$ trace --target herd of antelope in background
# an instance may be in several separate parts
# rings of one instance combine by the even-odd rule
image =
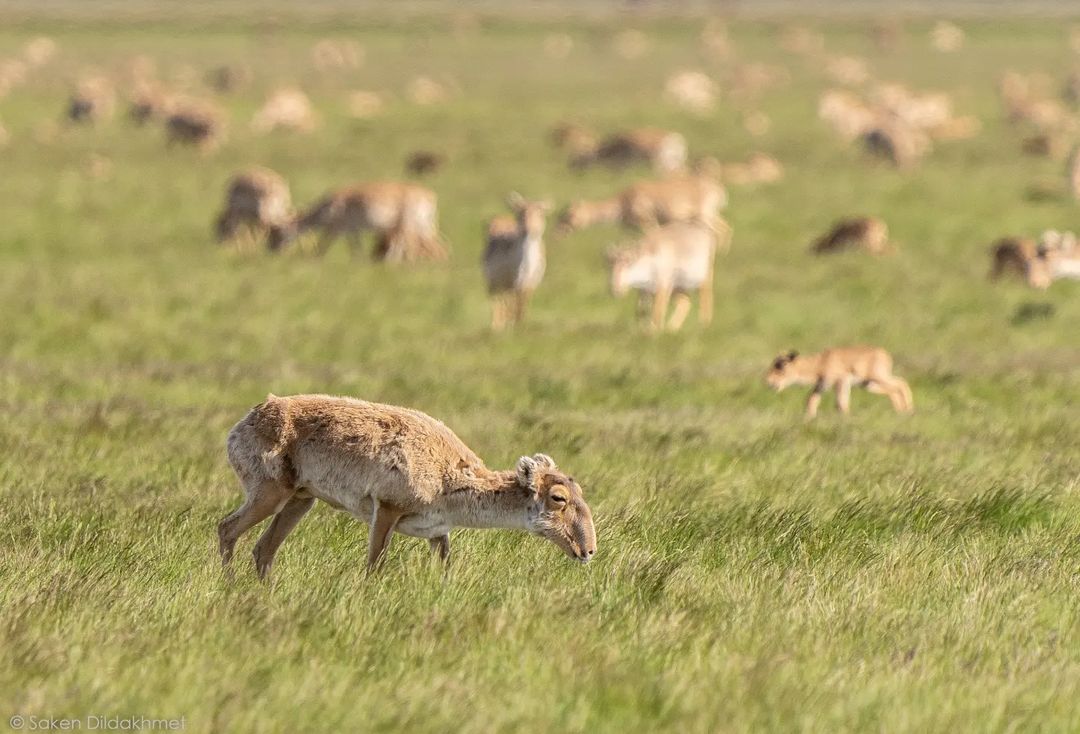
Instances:
[[[607,252],[609,287],[616,297],[635,291],[638,314],[651,331],[681,329],[697,295],[699,323],[710,323],[716,258],[731,246],[734,232],[721,214],[728,205],[727,186],[765,186],[784,178],[784,167],[777,158],[757,150],[742,161],[722,162],[710,156],[692,156],[685,137],[677,131],[640,126],[601,134],[574,121],[551,128],[547,143],[563,155],[571,172],[600,165],[630,175],[649,169],[651,176],[630,181],[604,199],[569,201],[556,212],[553,234],[561,238],[597,224],[617,225],[637,235],[634,241]],[[414,180],[362,182],[334,189],[306,207],[295,209],[286,178],[267,168],[253,167],[236,173],[227,184],[224,204],[214,224],[217,241],[249,249],[256,243],[273,253],[292,247],[321,256],[340,238],[358,255],[365,235],[373,240],[370,251],[376,262],[403,263],[447,260],[451,250],[439,231],[437,193]],[[830,83],[818,96],[817,117],[845,143],[859,146],[867,156],[902,170],[913,170],[939,146],[980,134],[978,118],[955,113],[950,95],[874,78],[865,58],[828,53],[821,33],[799,25],[782,28],[778,42],[786,52],[822,70]],[[128,119],[136,126],[160,125],[167,146],[189,146],[210,155],[227,137],[226,116],[212,98],[173,88],[158,77],[152,58],[138,56],[119,79],[95,72],[78,79],[64,112],[69,125],[101,124],[115,115],[118,85],[127,84]],[[525,320],[532,295],[542,286],[547,258],[545,239],[554,203],[508,194],[508,213],[487,221],[481,269],[491,304],[491,327],[498,332]],[[997,91],[1005,118],[1017,133],[1019,149],[1025,153],[1062,159],[1066,191],[1080,201],[1080,124],[1073,111],[1080,103],[1080,71],[1061,79],[1009,70],[1001,74]],[[990,277],[1017,276],[1033,288],[1047,289],[1055,280],[1080,278],[1080,248],[1073,233],[1049,229],[1038,236],[1006,236],[990,245]],[[321,119],[306,94],[295,85],[270,89],[249,122],[253,133],[286,130],[305,135],[317,129]],[[789,82],[789,73],[781,66],[751,62],[735,64],[725,85],[748,133],[759,136],[771,123],[754,103],[761,90]],[[885,256],[895,251],[886,222],[878,215],[843,218],[809,244],[809,251],[818,256],[850,250]],[[823,374],[812,380],[814,401],[825,388],[837,387],[839,408],[845,412],[851,383],[889,396],[897,410],[911,410],[910,390],[894,388],[893,377],[849,367],[849,380]],[[719,81],[697,70],[679,70],[666,78],[662,99],[695,114],[715,106]],[[0,62],[0,96],[14,89],[57,53],[56,43],[42,36],[27,43],[20,58]],[[363,48],[352,40],[324,39],[311,48],[312,62],[320,71],[357,68],[363,60]],[[252,84],[252,68],[239,64],[212,68],[202,79],[202,87],[218,95],[234,94]],[[412,105],[437,104],[460,92],[453,81],[416,76],[403,91]],[[405,174],[415,180],[453,162],[445,151],[417,149],[402,162]],[[724,23],[709,22],[701,32],[702,51],[730,62],[735,54]],[[928,41],[937,53],[954,53],[966,43],[963,29],[944,20],[933,27]],[[358,119],[376,116],[387,101],[379,93],[359,89],[348,96],[349,113]],[[649,37],[639,31],[622,31],[613,38],[612,51],[629,59],[648,52]],[[885,52],[904,38],[902,24],[890,22],[870,26],[872,42]],[[543,53],[557,59],[568,54],[575,41],[555,32],[545,39]],[[771,370],[810,369],[808,358],[781,354]],[[1080,32],[1074,32],[1068,42],[1080,53]],[[821,362],[833,365],[843,349]],[[8,137],[0,126],[0,143]]]

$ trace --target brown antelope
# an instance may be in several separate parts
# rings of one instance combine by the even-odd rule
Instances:
[[[1052,280],[1045,255],[1034,241],[1028,238],[1014,237],[1005,237],[991,244],[991,268],[989,278],[996,281],[1006,274],[1012,274],[1023,278],[1029,286],[1040,289],[1048,288]]]
[[[436,172],[444,165],[446,158],[443,154],[427,150],[419,150],[408,155],[405,162],[405,169],[408,174],[416,176],[421,176]]]
[[[234,175],[230,180],[227,188],[224,208],[216,220],[215,229],[218,242],[224,242],[235,237],[240,227],[246,227],[254,237],[268,234],[272,228],[284,226],[291,218],[291,199],[288,185],[283,177],[269,169],[256,167]]]
[[[437,229],[437,197],[432,190],[414,184],[395,182],[373,182],[344,188],[329,194],[283,225],[271,228],[267,246],[272,250],[278,249],[308,230],[317,229],[322,232],[315,253],[322,256],[335,239],[343,235],[347,237],[353,254],[359,254],[362,233],[373,231],[377,239],[373,254],[374,259],[395,262],[423,259],[444,260],[448,255]]]
[[[170,148],[178,144],[195,146],[202,152],[208,152],[219,146],[224,134],[224,125],[220,113],[209,104],[190,103],[180,103],[165,117],[166,143]]]
[[[810,247],[814,254],[826,254],[839,252],[850,249],[859,249],[874,254],[884,254],[892,251],[892,247],[888,241],[888,227],[882,219],[875,217],[861,217],[841,220],[835,224],[831,230],[814,241]]]
[[[602,200],[573,202],[561,213],[557,231],[562,236],[589,226],[604,223],[617,223],[632,229],[644,229],[674,222],[697,222],[711,226],[720,220],[720,212],[728,203],[726,190],[717,180],[705,175],[693,175],[654,180],[641,181],[631,185],[615,196]]]
[[[800,356],[795,350],[774,359],[766,378],[768,385],[778,392],[792,385],[808,385],[813,387],[807,403],[805,417],[809,420],[815,418],[824,390],[835,389],[838,410],[845,415],[849,412],[851,387],[863,387],[872,393],[888,395],[896,412],[912,412],[914,408],[912,392],[907,382],[893,373],[893,359],[883,348],[865,346],[828,349],[818,354]]]
[[[689,223],[676,223],[650,230],[633,246],[608,251],[611,293],[618,297],[633,289],[639,293],[639,314],[644,314],[646,306],[651,312],[650,329],[656,331],[663,330],[670,300],[675,296],[675,306],[667,328],[675,332],[681,328],[691,308],[690,293],[697,290],[699,297],[699,320],[704,326],[711,322],[712,310],[714,263],[718,244],[717,229],[721,230],[723,239],[730,239],[730,228],[720,219],[721,226],[716,229]]]
[[[597,143],[585,141],[579,142],[577,147],[571,150],[571,168],[582,169],[594,165],[602,165],[614,168],[622,168],[639,163],[647,164],[661,172],[674,172],[684,168],[687,158],[687,147],[685,139],[680,133],[653,128],[639,128],[612,135]]]
[[[448,562],[451,530],[456,527],[517,529],[526,531],[551,541],[573,559],[586,564],[596,553],[596,539],[591,513],[578,484],[543,453],[519,459],[515,470],[492,471],[444,424],[419,411],[347,398],[321,395],[269,396],[235,425],[227,436],[227,456],[246,494],[243,504],[218,525],[219,549],[223,565],[229,566],[237,540],[248,530],[272,515],[273,520],[253,547],[258,577],[267,580],[278,548],[318,498],[370,525],[367,560],[368,572],[379,566],[394,533],[428,539],[431,550]]]
[[[485,278],[492,305],[492,330],[500,331],[509,323],[517,324],[523,320],[529,300],[543,278],[546,266],[546,257],[543,239],[547,215],[551,207],[550,202],[529,202],[515,192],[509,195],[508,204],[513,212],[513,216],[499,216],[490,221],[487,228],[487,242],[482,261]]]

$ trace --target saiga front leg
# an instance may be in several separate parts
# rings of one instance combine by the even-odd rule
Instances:
[[[391,505],[375,500],[369,542],[367,569],[370,574],[376,569],[389,545],[394,528],[404,513]]]
[[[822,394],[824,390],[824,380],[819,379],[815,385],[811,393],[806,406],[805,419],[808,421],[816,417],[817,411],[822,398]]]

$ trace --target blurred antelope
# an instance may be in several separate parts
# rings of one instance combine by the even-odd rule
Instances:
[[[598,143],[580,139],[576,148],[572,149],[570,164],[572,168],[581,169],[594,165],[602,165],[615,168],[624,168],[635,163],[646,163],[661,172],[674,172],[684,168],[687,158],[687,147],[685,139],[680,133],[653,128],[640,128],[612,135]]]
[[[812,252],[816,254],[828,254],[850,249],[860,249],[873,254],[890,253],[893,249],[888,240],[888,227],[882,219],[875,217],[861,217],[841,220],[835,224],[831,230],[814,241],[811,247]]]
[[[352,254],[359,254],[363,231],[373,231],[377,237],[373,259],[395,262],[429,259],[446,260],[447,252],[437,230],[437,198],[434,192],[418,185],[395,182],[373,182],[343,188],[329,194],[283,225],[271,227],[268,243],[270,250],[279,249],[307,230],[318,229],[321,233],[315,253],[322,256],[336,238],[347,236]]]
[[[252,236],[264,236],[276,227],[286,226],[291,216],[291,199],[288,185],[283,177],[268,168],[253,168],[232,176],[227,188],[224,208],[214,224],[218,243],[233,239],[241,227],[246,227]]]
[[[630,186],[615,196],[607,199],[592,201],[579,200],[570,204],[560,215],[558,233],[562,235],[599,223],[617,223],[628,228],[645,229],[675,222],[696,222],[714,227],[720,220],[720,212],[728,203],[727,193],[723,186],[713,178],[701,174],[663,179],[641,181]]]
[[[115,106],[115,94],[111,82],[103,77],[91,77],[80,81],[70,99],[67,111],[67,119],[73,123],[95,123],[112,118]]]
[[[151,121],[162,119],[167,116],[174,106],[174,100],[158,86],[145,82],[138,84],[131,95],[128,116],[131,121],[137,125],[142,126]]]
[[[264,104],[254,115],[251,124],[254,130],[265,133],[277,129],[288,129],[308,133],[316,127],[316,118],[309,99],[301,90],[294,88],[281,88],[272,92]]]
[[[178,144],[195,146],[202,152],[207,152],[216,148],[221,142],[224,132],[224,125],[218,111],[207,104],[191,103],[178,103],[172,112],[165,118],[166,142],[170,148]]]
[[[1038,245],[1032,239],[1016,237],[1005,237],[991,244],[991,269],[989,274],[990,280],[997,280],[1007,273],[1022,277],[1029,286],[1040,289],[1046,289],[1052,280],[1046,257],[1041,253]]]
[[[893,359],[887,351],[879,347],[859,346],[829,349],[819,354],[802,356],[793,351],[775,358],[766,377],[768,385],[779,392],[791,385],[808,385],[813,386],[806,408],[805,416],[808,421],[816,416],[823,392],[830,389],[835,389],[838,410],[845,415],[849,412],[850,392],[853,386],[863,387],[872,393],[888,395],[896,412],[910,413],[914,409],[912,393],[907,381],[893,374]]]
[[[445,561],[450,559],[450,532],[456,527],[517,529],[544,537],[577,562],[587,563],[596,553],[596,537],[591,513],[579,485],[544,454],[520,458],[514,470],[493,471],[444,424],[417,410],[324,395],[269,396],[229,430],[227,441],[227,457],[245,492],[244,503],[218,524],[219,552],[224,566],[230,565],[238,538],[263,520],[274,517],[253,548],[258,577],[267,580],[280,545],[318,499],[370,524],[367,561],[369,573],[379,566],[394,533],[428,539],[430,549]]]
[[[546,257],[543,239],[547,215],[551,207],[549,202],[534,202],[526,200],[515,191],[508,196],[508,203],[513,212],[513,216],[499,216],[490,221],[487,228],[487,242],[482,262],[492,306],[492,330],[500,331],[509,323],[517,324],[523,320],[529,300],[543,278],[546,266]]]
[[[690,293],[697,290],[699,297],[699,320],[702,325],[710,324],[712,316],[714,263],[718,244],[717,232],[700,224],[676,223],[648,231],[633,247],[609,250],[610,285],[613,295],[621,296],[631,289],[639,292],[639,316],[651,310],[650,328],[654,331],[663,330],[670,300],[675,295],[675,307],[667,327],[674,332],[681,328],[691,308]],[[730,239],[730,228],[723,222],[724,240]]]

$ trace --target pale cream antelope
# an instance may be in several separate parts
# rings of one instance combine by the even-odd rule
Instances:
[[[315,128],[317,123],[315,114],[308,96],[298,88],[280,88],[272,92],[263,105],[253,116],[251,126],[255,131],[264,133],[279,129],[283,129],[309,133]]]
[[[711,176],[699,174],[636,182],[611,198],[599,200],[579,200],[566,207],[560,215],[557,232],[561,236],[597,224],[618,224],[627,228],[640,230],[677,222],[698,222],[712,227],[720,220],[720,211],[727,206],[728,199],[725,187]]]
[[[530,299],[542,280],[546,267],[546,255],[543,237],[546,225],[546,218],[551,206],[549,202],[528,201],[515,192],[509,195],[508,204],[513,212],[513,216],[500,216],[491,220],[487,227],[487,241],[482,260],[483,270],[492,307],[492,329],[497,331],[509,324],[516,324],[523,320]]]
[[[873,393],[887,395],[896,412],[911,413],[914,409],[912,391],[906,381],[893,373],[893,359],[887,351],[879,347],[857,346],[828,349],[818,354],[802,355],[795,351],[776,357],[766,376],[767,384],[778,392],[792,385],[812,386],[804,416],[809,420],[815,418],[824,391],[835,390],[838,410],[844,414],[849,413],[851,387],[862,387]]]
[[[377,237],[372,258],[390,262],[404,262],[424,259],[445,260],[448,254],[437,227],[437,196],[432,190],[414,184],[382,181],[345,187],[327,195],[283,225],[271,228],[267,246],[272,250],[279,249],[307,231],[318,230],[321,234],[314,254],[324,255],[333,241],[342,236],[346,237],[354,255],[360,253],[362,233],[371,232]]]
[[[288,185],[284,178],[268,168],[255,167],[234,175],[227,185],[224,207],[214,223],[217,241],[221,243],[235,239],[243,228],[252,239],[266,237],[273,228],[286,226],[292,215],[291,197]]]
[[[649,324],[652,331],[663,330],[671,298],[675,299],[674,309],[666,327],[674,332],[681,328],[691,308],[690,294],[696,291],[699,296],[698,310],[700,323],[707,326],[712,318],[715,257],[719,245],[717,229],[722,230],[724,239],[730,239],[730,228],[721,220],[722,226],[716,229],[697,224],[677,223],[650,230],[633,246],[609,250],[610,286],[613,296],[621,296],[634,289],[639,294],[639,314],[651,313]]]
[[[419,411],[347,398],[321,395],[269,396],[236,424],[227,435],[227,457],[245,493],[243,504],[218,525],[219,551],[223,565],[229,566],[239,537],[267,518],[273,518],[253,548],[258,577],[268,579],[278,548],[318,499],[369,524],[367,570],[374,570],[383,559],[393,533],[427,539],[432,552],[449,561],[451,532],[455,528],[503,528],[525,531],[549,540],[572,559],[587,564],[598,548],[591,511],[577,482],[544,454],[522,457],[512,471],[493,471],[444,424]]]

